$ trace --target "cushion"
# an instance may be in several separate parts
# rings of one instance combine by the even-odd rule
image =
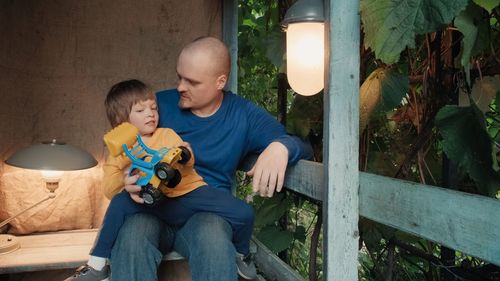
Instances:
[[[48,200],[22,214],[9,223],[10,227],[8,232],[14,234],[26,234],[37,232],[92,228],[95,218],[96,202],[98,202],[96,192],[99,188],[101,172],[99,167],[85,170],[65,172],[61,178],[59,186],[55,191],[56,197]],[[0,221],[4,220],[41,200],[47,197],[49,192],[45,187],[45,183],[39,171],[27,170],[6,166],[0,180]]]

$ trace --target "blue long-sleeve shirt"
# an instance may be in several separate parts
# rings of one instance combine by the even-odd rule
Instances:
[[[158,126],[172,128],[185,141],[191,144],[195,158],[195,169],[210,186],[231,190],[234,175],[240,161],[249,153],[261,153],[272,141],[279,141],[287,147],[289,154],[289,165],[295,164],[298,160],[312,158],[312,149],[298,138],[287,134],[285,128],[273,117],[269,113],[250,102],[230,92],[225,92],[221,106],[214,114],[208,117],[198,117],[189,110],[181,110],[178,106],[179,94],[176,89],[158,92],[157,96],[160,119]]]

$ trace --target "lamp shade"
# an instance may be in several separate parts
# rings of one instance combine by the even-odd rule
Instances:
[[[5,163],[14,166],[27,169],[64,171],[79,170],[94,167],[97,163],[96,159],[88,152],[80,148],[63,142],[59,142],[54,139],[53,141],[35,144],[17,151],[6,160]]]
[[[286,36],[287,79],[291,87],[296,93],[307,96],[313,95],[319,93],[324,87],[324,19],[323,4],[322,0],[299,0],[289,8],[281,24],[285,28]]]
[[[290,7],[287,11],[281,25],[286,28],[290,23],[301,22],[325,22],[323,6],[323,0],[299,0]]]

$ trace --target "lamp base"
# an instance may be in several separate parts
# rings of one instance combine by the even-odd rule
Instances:
[[[8,234],[0,234],[0,255],[12,252],[20,248],[20,244],[19,240],[15,236]]]

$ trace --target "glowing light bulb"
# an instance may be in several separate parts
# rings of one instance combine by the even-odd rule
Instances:
[[[286,37],[287,59],[287,75],[288,81],[293,90],[299,94],[306,96],[317,94],[323,89],[324,85],[324,24],[317,22],[306,22],[304,23],[292,23],[288,25]]]
[[[63,171],[47,170],[41,170],[41,173],[44,180],[48,183],[50,183],[59,182],[64,172]]]

